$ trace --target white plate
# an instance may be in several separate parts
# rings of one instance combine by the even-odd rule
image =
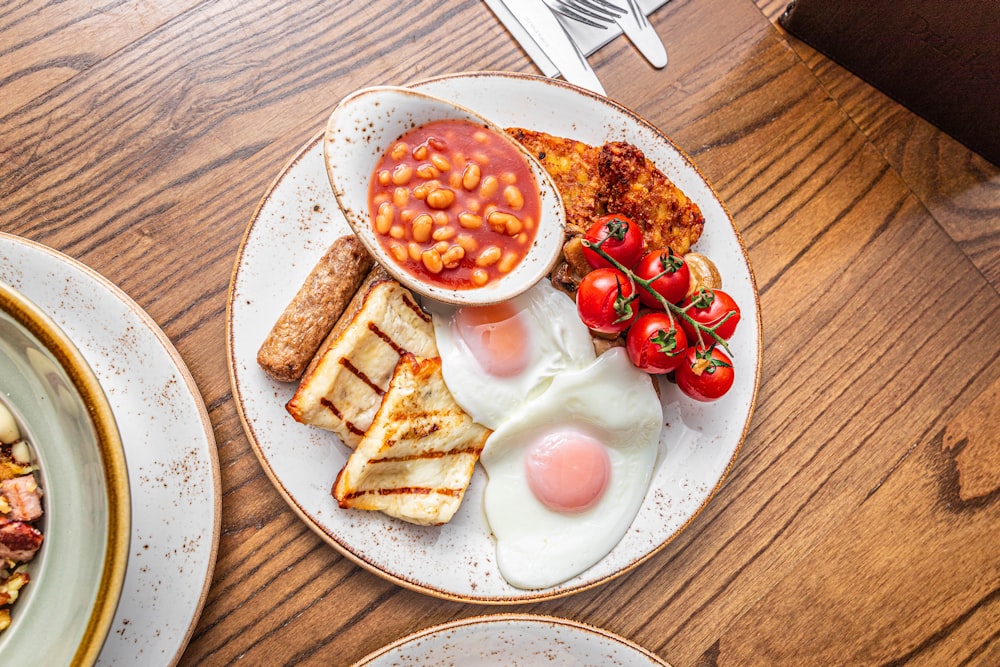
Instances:
[[[19,290],[54,319],[75,343],[99,379],[115,415],[124,447],[131,489],[132,523],[130,555],[120,603],[99,660],[98,665],[171,665],[177,662],[186,646],[204,604],[216,558],[220,523],[220,475],[214,437],[203,401],[182,359],[153,320],[127,295],[94,271],[51,248],[0,232],[0,279]]]
[[[549,667],[604,667],[608,665],[623,667],[670,667],[667,663],[642,647],[610,632],[580,623],[554,617],[523,614],[501,614],[493,616],[474,617],[437,626],[412,634],[373,653],[356,663],[353,667],[426,667],[461,664],[465,667],[511,667],[545,665]]]
[[[444,598],[483,603],[516,603],[557,597],[595,586],[639,564],[677,535],[707,503],[732,465],[748,428],[759,382],[761,331],[756,287],[742,241],[724,206],[688,158],[654,127],[616,103],[561,82],[532,76],[497,73],[478,73],[445,77],[417,84],[423,90],[459,102],[502,126],[520,126],[597,144],[613,139],[633,142],[703,209],[706,230],[695,248],[718,263],[726,290],[741,304],[742,322],[730,343],[736,367],[736,382],[728,394],[713,404],[701,404],[681,396],[675,386],[664,383],[664,444],[646,500],[626,536],[608,556],[581,575],[550,589],[527,591],[509,586],[497,572],[493,542],[481,507],[486,475],[478,468],[455,519],[443,527],[417,527],[378,514],[340,509],[330,495],[331,486],[350,452],[333,434],[296,423],[283,408],[295,386],[271,381],[256,365],[256,352],[272,325],[332,240],[350,231],[338,209],[327,178],[319,135],[309,142],[279,176],[262,201],[246,233],[233,273],[227,317],[230,371],[235,397],[247,434],[266,472],[295,511],[324,539],[355,562],[400,585]]]

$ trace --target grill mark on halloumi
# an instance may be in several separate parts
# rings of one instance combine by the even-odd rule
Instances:
[[[373,322],[369,322],[368,329],[379,338],[388,345],[401,357],[409,351],[407,350],[395,342],[389,335],[384,332]]]
[[[409,298],[407,294],[403,294],[402,299],[405,305],[411,309],[415,314],[426,322],[430,323],[432,320],[431,316],[424,311],[416,302]]]
[[[364,372],[359,369],[346,357],[341,357],[338,362],[356,376],[360,380],[369,386],[377,395],[382,396],[384,395],[385,391],[371,380]]]
[[[423,487],[400,487],[389,489],[379,489],[355,492],[344,497],[349,500],[354,500],[368,496],[383,496],[410,495],[435,495],[444,496],[452,498],[460,498],[464,493],[464,489],[447,489]]]
[[[320,403],[331,412],[339,419],[343,419],[343,415],[341,411],[330,401],[325,397],[320,397]]]
[[[470,455],[477,456],[482,452],[482,447],[471,447],[444,452],[438,451],[404,456],[375,458],[369,460],[369,464],[390,463],[413,461],[436,459],[442,458],[448,456],[461,456]]]
[[[322,397],[319,402],[326,408],[333,413],[335,417],[343,423],[343,427],[360,438],[364,435],[365,430],[357,427],[354,423],[349,420],[344,419],[344,415],[334,404],[324,397]]]

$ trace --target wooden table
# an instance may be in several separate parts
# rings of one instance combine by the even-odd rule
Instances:
[[[641,644],[675,665],[1000,664],[1000,234],[1000,176],[997,169],[775,27],[784,0],[673,0],[651,17],[671,52],[668,69],[653,71],[621,37],[590,58],[611,96],[651,120],[692,157],[726,201],[746,242],[759,286],[764,328],[763,377],[752,427],[732,472],[716,497],[681,535],[640,567],[605,585],[570,597],[512,608],[448,602],[399,588],[349,562],[305,527],[270,485],[243,432],[231,394],[224,339],[227,290],[240,239],[263,191],[298,148],[320,128],[335,101],[356,88],[466,70],[537,71],[483,2],[176,2],[52,3],[5,3],[0,16],[0,229],[49,245],[95,268],[131,295],[163,328],[190,367],[209,409],[220,456],[223,494],[222,529],[214,580],[181,664],[347,664],[415,630],[450,620],[503,611],[556,615],[597,625]]]

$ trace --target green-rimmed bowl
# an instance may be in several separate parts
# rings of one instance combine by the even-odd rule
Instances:
[[[31,579],[12,608],[12,624],[0,634],[0,664],[92,665],[97,659],[114,618],[124,580],[129,550],[130,526],[130,498],[125,456],[114,415],[96,376],[76,346],[43,311],[10,287],[0,282],[0,398],[14,414],[37,459],[43,491],[42,547],[28,566]]]

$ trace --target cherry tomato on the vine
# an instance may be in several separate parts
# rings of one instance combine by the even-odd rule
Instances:
[[[675,254],[668,248],[650,252],[642,257],[635,269],[636,276],[644,280],[650,280],[661,274],[664,274],[652,282],[650,286],[667,301],[671,303],[680,303],[685,297],[689,288],[690,280],[690,271],[687,264],[682,257]],[[643,304],[651,308],[663,310],[663,306],[653,295],[640,286],[639,291],[639,297]]]
[[[684,353],[687,347],[686,337],[682,329],[663,311],[655,311],[642,313],[629,330],[626,341],[627,352],[634,366],[646,372],[656,374],[665,373],[675,370],[685,358]]]
[[[707,402],[713,401],[721,397],[732,387],[734,380],[734,371],[731,359],[714,345],[707,348],[699,345],[693,345],[687,348],[682,362],[675,371],[676,384],[684,394],[698,401]]]
[[[704,288],[696,291],[682,302],[682,306],[690,318],[702,325],[709,328],[715,327],[716,334],[724,340],[728,340],[733,334],[740,319],[740,309],[734,299],[727,293],[721,290]],[[693,326],[683,318],[679,318],[689,341],[693,345],[699,341],[698,334]],[[700,340],[706,345],[712,345],[716,340],[707,332],[702,332]]]
[[[580,283],[576,297],[578,314],[585,325],[592,330],[601,333],[616,334],[628,328],[638,317],[638,302],[634,295],[634,286],[631,280],[619,270],[612,268],[600,268],[588,273]]]
[[[600,249],[627,268],[632,269],[643,254],[644,244],[641,227],[629,218],[618,214],[610,214],[601,217],[587,230],[584,239],[595,245],[603,241]],[[583,247],[583,256],[593,268],[615,267],[591,248]]]

